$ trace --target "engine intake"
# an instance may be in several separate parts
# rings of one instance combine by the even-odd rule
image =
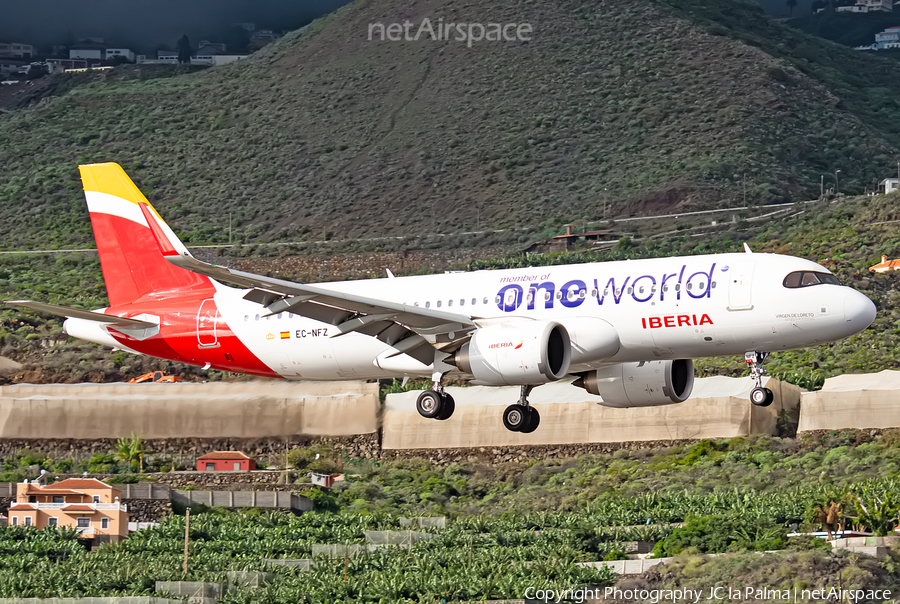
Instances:
[[[568,332],[563,326],[555,322],[522,321],[489,326],[477,330],[470,340],[446,362],[473,376],[476,384],[497,386],[506,385],[536,385],[558,380],[567,374],[571,360],[571,344]]]
[[[694,379],[693,360],[644,361],[637,363],[621,363],[586,373],[572,384],[584,388],[589,392],[602,397],[602,405],[621,408],[632,407],[657,406],[683,402],[691,395]]]

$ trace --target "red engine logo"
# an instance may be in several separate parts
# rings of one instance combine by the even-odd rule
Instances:
[[[494,344],[488,346],[489,349],[496,349],[509,348],[518,349],[522,347],[524,343],[524,339],[517,344],[510,342],[505,342]]]

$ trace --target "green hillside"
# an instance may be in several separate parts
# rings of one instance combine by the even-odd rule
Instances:
[[[730,0],[636,0],[632,2],[498,2],[469,4],[453,0],[422,0],[410,11],[386,0],[360,0],[235,65],[166,77],[108,75],[67,77],[39,104],[0,116],[0,246],[8,249],[91,244],[76,164],[115,160],[126,167],[173,226],[191,242],[227,241],[229,215],[241,241],[364,237],[464,231],[477,227],[538,226],[548,218],[597,218],[604,203],[617,214],[741,202],[759,203],[818,196],[820,177],[841,169],[841,188],[858,191],[895,170],[900,116],[896,62],[867,57],[770,21],[755,3]],[[368,40],[368,24],[422,20],[426,16],[457,22],[528,22],[534,27],[530,41],[478,43]]]
[[[789,206],[789,213],[763,221],[724,223],[712,229],[708,224],[695,228],[686,221],[676,220],[670,228],[678,233],[653,236],[638,232],[639,240],[626,239],[610,251],[585,250],[554,254],[518,254],[487,261],[476,261],[456,268],[469,270],[615,260],[633,258],[741,251],[744,240],[754,251],[794,255],[823,263],[844,283],[863,292],[875,302],[879,312],[872,327],[845,340],[816,347],[773,354],[767,365],[771,373],[807,388],[817,388],[825,377],[845,373],[860,373],[900,367],[900,273],[872,274],[867,268],[878,262],[882,253],[894,258],[900,256],[900,195],[852,198]],[[18,374],[16,381],[114,381],[134,377],[156,367],[205,379],[219,379],[220,373],[102,349],[66,337],[58,320],[16,310],[4,310],[0,316],[0,353],[26,364],[26,371]],[[28,255],[0,255],[0,299],[31,299],[83,308],[95,308],[107,305],[98,261],[86,254]],[[745,375],[747,370],[742,357],[704,359],[697,362],[698,375]],[[270,272],[263,258],[241,267],[252,272]],[[275,276],[297,280],[301,276],[274,271]],[[229,265],[227,256],[218,263]],[[383,275],[382,264],[376,268]]]

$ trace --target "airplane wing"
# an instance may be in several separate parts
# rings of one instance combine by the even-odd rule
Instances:
[[[156,323],[149,322],[91,311],[76,309],[26,300],[6,301],[6,304],[30,309],[68,318],[77,318],[106,323],[114,327],[145,329],[159,327]]]
[[[401,304],[370,297],[334,291],[329,289],[253,274],[199,261],[188,253],[166,255],[166,259],[171,263],[187,270],[224,282],[252,289],[243,298],[265,306],[269,315],[288,312],[337,326],[336,337],[353,332],[375,337],[397,349],[395,355],[406,354],[427,365],[434,362],[434,349],[449,353],[459,348],[476,328],[475,318],[465,315]]]
[[[269,315],[288,312],[337,326],[335,337],[354,332],[375,337],[396,349],[392,356],[406,354],[429,366],[435,359],[435,349],[449,353],[459,348],[477,327],[472,316],[400,304],[370,297],[334,291],[327,288],[304,284],[253,274],[199,261],[186,250],[178,251],[171,243],[146,204],[139,205],[162,255],[175,266],[224,282],[251,289],[243,298],[265,306]]]

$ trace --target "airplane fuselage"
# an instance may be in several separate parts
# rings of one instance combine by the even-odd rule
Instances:
[[[333,291],[370,296],[401,304],[464,314],[487,320],[504,319],[552,320],[583,331],[582,342],[590,342],[591,325],[612,326],[619,339],[618,351],[605,359],[572,365],[571,373],[613,363],[734,355],[753,350],[777,351],[805,347],[850,336],[871,324],[875,307],[863,294],[832,282],[787,287],[786,276],[800,272],[829,274],[822,266],[804,259],[768,254],[720,254],[706,255],[363,280],[318,284]],[[124,307],[105,308],[105,313],[158,321],[159,331],[142,339],[88,320],[69,318],[65,330],[72,336],[156,357],[228,371],[293,379],[366,379],[432,375],[432,368],[374,337],[356,333],[339,334],[336,326],[286,312],[268,316],[260,304],[243,299],[248,290],[228,287],[213,281],[210,288],[175,295],[153,294]]]

